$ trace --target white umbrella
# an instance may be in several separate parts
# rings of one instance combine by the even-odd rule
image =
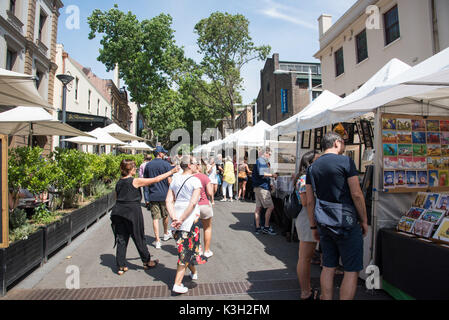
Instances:
[[[94,137],[77,136],[77,137],[61,140],[63,141],[72,142],[72,143],[89,145],[125,145],[125,143],[113,137],[109,134],[101,129],[102,128],[98,128],[94,130],[87,133],[92,136]]]
[[[112,136],[120,140],[125,141],[132,141],[136,140],[141,141],[147,140],[143,138],[136,136],[125,130],[116,124],[114,123],[103,128],[104,131],[108,133]]]
[[[0,113],[0,134],[11,135],[18,135],[25,136],[31,135],[54,136],[52,135],[61,136],[84,136],[89,137],[92,136],[69,125],[53,119],[52,115],[40,107],[25,107],[22,106]]]
[[[143,142],[133,141],[130,143],[125,145],[120,147],[120,148],[124,149],[135,150],[150,151],[155,150],[149,146],[145,143]]]
[[[35,77],[32,75],[23,74],[7,70],[0,68],[0,105],[13,106],[22,106],[31,107],[40,106],[49,109],[53,109],[40,95],[36,88],[35,81]]]

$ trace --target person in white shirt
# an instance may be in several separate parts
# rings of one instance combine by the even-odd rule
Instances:
[[[194,264],[203,264],[208,260],[201,257],[200,238],[200,227],[199,222],[200,212],[198,204],[200,197],[202,185],[200,180],[192,174],[199,164],[196,159],[190,156],[183,156],[180,166],[184,172],[180,175],[174,176],[167,195],[166,202],[166,206],[170,217],[172,221],[171,226],[173,237],[176,241],[178,250],[178,257],[177,270],[173,287],[173,291],[177,293],[186,293],[189,289],[183,286],[182,282],[186,269],[189,268],[191,272],[190,276],[194,280],[198,279],[197,271]]]

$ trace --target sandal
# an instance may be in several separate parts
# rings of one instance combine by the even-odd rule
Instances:
[[[301,298],[300,300],[307,301],[320,300],[319,295],[319,290],[317,289],[312,289],[310,294],[309,297],[305,298],[306,299]]]
[[[159,260],[157,259],[155,260],[150,260],[147,262],[143,264],[143,266],[145,270],[154,268],[159,264]],[[151,264],[152,263],[154,264]]]
[[[119,269],[117,273],[119,274],[117,275],[122,275],[129,270],[128,267],[119,267]]]

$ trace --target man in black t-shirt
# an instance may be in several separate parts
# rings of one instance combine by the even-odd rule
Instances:
[[[342,155],[345,148],[344,141],[341,136],[331,131],[323,137],[322,144],[325,151],[311,166],[307,174],[306,184],[307,206],[310,223],[314,238],[320,242],[323,254],[323,269],[321,275],[321,299],[331,301],[333,293],[333,279],[341,256],[344,272],[344,278],[340,290],[340,300],[353,299],[356,291],[359,272],[363,269],[363,237],[368,232],[367,217],[364,197],[359,183],[358,172],[352,159]],[[355,207],[360,223],[355,223],[353,227],[348,230],[344,236],[337,236],[323,226],[318,225],[315,219],[315,207],[316,201],[312,185],[312,177],[315,184],[317,198],[323,201]]]

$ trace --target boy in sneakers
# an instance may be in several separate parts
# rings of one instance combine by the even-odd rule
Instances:
[[[268,160],[271,154],[270,148],[266,148],[261,150],[264,152],[261,157],[258,158],[252,172],[252,177],[254,190],[256,201],[255,217],[256,225],[256,234],[260,234],[261,232],[272,235],[276,235],[276,233],[270,225],[269,225],[271,214],[274,208],[274,205],[271,197],[270,186],[270,178],[274,178],[278,175],[269,173]],[[260,214],[262,207],[266,208],[265,219],[265,226],[263,227],[260,226]]]

